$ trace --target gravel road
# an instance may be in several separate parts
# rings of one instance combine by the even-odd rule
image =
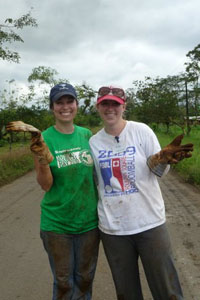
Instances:
[[[0,298],[2,300],[51,300],[51,286],[52,276],[50,272],[46,254],[43,249],[39,236],[40,210],[40,200],[43,194],[35,179],[35,172],[33,171],[10,184],[0,188]],[[190,185],[183,182],[174,172],[170,171],[167,176],[160,181],[161,187],[166,204],[167,222],[170,233],[177,267],[186,300],[200,300],[200,190]],[[115,293],[111,275],[101,246],[100,253],[94,285],[93,300],[116,300]],[[153,300],[146,283],[141,266],[142,282],[145,300]]]

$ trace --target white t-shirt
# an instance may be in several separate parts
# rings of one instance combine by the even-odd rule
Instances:
[[[127,121],[126,125],[119,137],[119,141],[113,136],[106,133],[104,129],[101,130],[90,139],[90,143],[97,173],[99,198],[98,206],[99,222],[99,229],[105,233],[116,235],[127,235],[139,233],[158,226],[165,222],[165,210],[164,203],[156,175],[152,173],[146,163],[149,156],[160,151],[160,145],[153,131],[145,124],[131,121]]]

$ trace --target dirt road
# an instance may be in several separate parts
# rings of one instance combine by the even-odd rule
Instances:
[[[52,277],[50,272],[46,254],[43,249],[39,236],[40,208],[40,200],[43,194],[36,182],[34,172],[30,172],[27,176],[22,177],[11,184],[0,188],[0,300],[51,300],[51,285]],[[161,180],[161,187],[166,204],[167,222],[171,236],[176,262],[184,292],[185,300],[200,300],[200,191],[190,185],[185,183],[171,171],[165,178]],[[94,285],[94,289],[93,300],[116,300],[115,293],[111,275],[102,248],[101,249]],[[152,299],[143,275],[143,271],[141,267],[142,274],[145,300],[150,300]]]

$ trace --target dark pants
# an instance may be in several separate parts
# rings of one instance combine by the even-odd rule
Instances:
[[[115,285],[118,300],[143,300],[139,273],[138,258],[140,257],[151,292],[154,300],[182,300],[183,296],[178,277],[174,264],[170,242],[169,236],[165,224],[138,234],[123,236],[109,235],[101,232],[101,236],[106,256],[111,269],[112,274]]]
[[[41,238],[42,238],[44,247],[48,255],[51,268],[54,277],[53,294],[53,300],[90,300],[92,296],[92,285],[95,273],[98,255],[99,245],[99,233],[98,229],[96,229],[80,234],[58,234],[53,232],[41,231]]]

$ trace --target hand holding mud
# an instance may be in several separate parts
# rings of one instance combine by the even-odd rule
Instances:
[[[7,124],[6,129],[9,133],[9,131],[24,132],[30,132],[32,136],[30,148],[32,152],[37,158],[40,164],[46,165],[50,163],[53,159],[53,157],[49,149],[45,143],[41,134],[40,130],[39,130],[31,125],[25,123],[21,121],[14,121]]]
[[[159,152],[154,155],[151,156],[149,163],[152,168],[159,164],[175,164],[177,163],[185,158],[190,158],[192,155],[193,148],[193,144],[191,143],[186,144],[182,145],[181,144],[182,138],[183,140],[184,134],[177,136],[170,144],[166,146]]]

